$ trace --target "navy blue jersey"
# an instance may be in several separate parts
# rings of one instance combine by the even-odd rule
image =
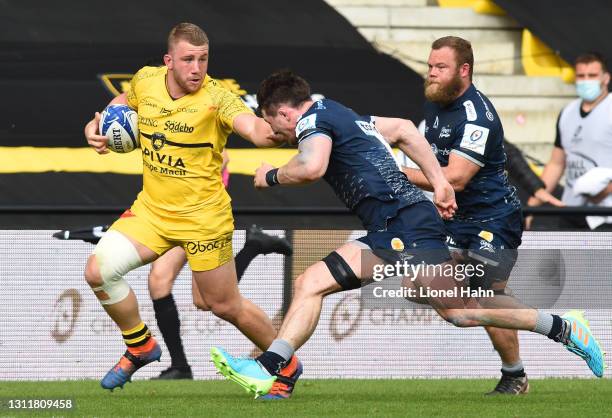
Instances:
[[[505,168],[506,158],[503,145],[504,132],[500,119],[488,98],[471,85],[463,95],[447,106],[443,106],[430,102],[425,103],[425,135],[442,167],[447,166],[450,153],[455,153],[480,166],[479,170],[462,191],[455,194],[458,207],[455,217],[458,220],[482,222],[501,218],[521,208],[514,186],[509,185]]]
[[[358,115],[350,109],[332,100],[324,99],[315,102],[300,118],[296,126],[296,136],[299,143],[314,135],[324,135],[332,140],[332,148],[328,167],[324,178],[344,204],[356,213],[368,231],[385,230],[387,219],[394,217],[400,209],[421,201],[427,200],[423,193],[407,179],[406,175],[401,171],[388,144],[376,129],[371,117]]]

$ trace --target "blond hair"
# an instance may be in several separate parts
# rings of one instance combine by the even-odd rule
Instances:
[[[171,29],[168,38],[168,51],[170,51],[175,44],[182,40],[186,41],[193,45],[198,46],[207,45],[209,44],[209,40],[205,32],[198,26],[191,23],[184,22],[178,24]]]

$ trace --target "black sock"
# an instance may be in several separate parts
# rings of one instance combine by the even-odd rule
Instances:
[[[238,283],[240,281],[245,271],[248,267],[252,260],[258,256],[262,252],[259,244],[248,242],[245,245],[235,257],[235,261]]]
[[[566,337],[566,333],[567,323],[560,316],[552,314],[553,322],[551,330],[548,335],[548,339],[549,338],[557,342],[562,342]]]
[[[184,369],[189,367],[184,351],[180,335],[180,321],[176,305],[172,293],[167,296],[153,301],[153,305],[158,326],[164,341],[169,351],[171,359],[171,367],[180,368]]]
[[[277,374],[285,365],[286,361],[283,357],[276,353],[267,351],[255,359],[273,376]]]
[[[503,368],[501,369],[502,375],[503,375],[511,377],[524,377],[526,376],[524,368],[519,369],[521,370],[515,371],[510,371],[504,370]]]

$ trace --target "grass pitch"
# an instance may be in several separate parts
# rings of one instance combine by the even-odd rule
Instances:
[[[483,393],[492,389],[496,380],[301,380],[291,401],[255,401],[236,384],[225,381],[137,381],[111,393],[100,388],[98,381],[16,382],[0,381],[0,397],[5,403],[7,399],[73,399],[77,407],[71,411],[18,411],[0,408],[0,417],[53,416],[171,417],[175,416],[234,417],[395,417],[612,417],[612,380],[605,379],[571,380],[551,379],[531,381],[530,395],[515,397],[485,397]]]

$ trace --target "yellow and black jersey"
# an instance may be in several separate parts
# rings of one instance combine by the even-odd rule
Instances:
[[[232,130],[234,118],[240,114],[252,112],[239,97],[222,86],[207,75],[200,90],[175,100],[170,97],[166,87],[167,67],[144,67],[132,78],[130,90],[127,95],[129,106],[137,111],[143,160],[143,190],[137,198],[152,212],[163,217],[185,214],[209,207],[226,207],[230,200],[221,181],[222,151]]]

